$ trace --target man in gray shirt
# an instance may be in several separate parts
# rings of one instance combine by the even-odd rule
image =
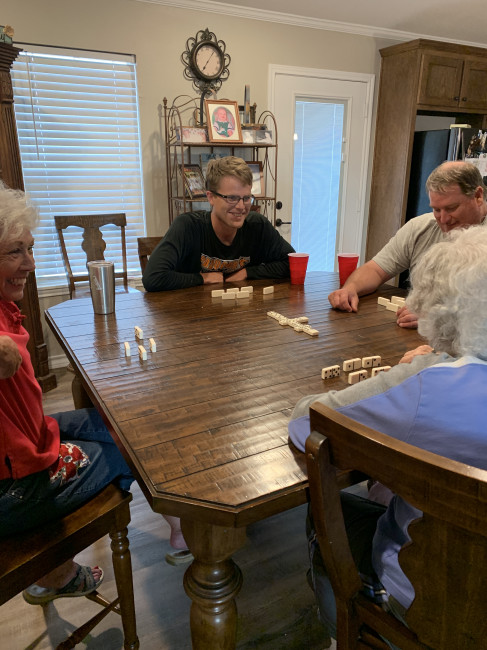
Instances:
[[[429,196],[432,212],[417,217],[407,222],[374,258],[357,269],[347,280],[342,288],[331,293],[328,297],[332,308],[355,313],[358,309],[359,297],[373,292],[383,283],[405,270],[412,270],[425,251],[434,244],[443,240],[448,232],[456,228],[463,228],[482,223],[487,215],[487,188],[484,184],[478,168],[467,162],[455,161],[444,163],[434,170],[427,179],[426,186]],[[404,307],[397,311],[397,324],[402,327],[417,328],[417,317]]]

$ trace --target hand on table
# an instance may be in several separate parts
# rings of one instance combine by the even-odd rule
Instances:
[[[405,353],[403,357],[399,361],[398,363],[411,363],[414,357],[421,355],[425,355],[433,352],[433,348],[428,345],[421,345],[416,348]]]
[[[418,325],[418,320],[416,315],[408,310],[406,306],[399,309],[396,313],[398,326],[405,328],[417,329]]]
[[[332,307],[332,308],[343,311],[352,312],[357,312],[359,299],[356,289],[344,287],[329,294],[328,299]]]
[[[0,336],[0,379],[5,379],[13,376],[17,371],[19,369],[22,362],[22,358],[20,354],[17,346],[13,340],[8,336]]]
[[[210,284],[223,283],[224,281],[223,273],[217,272],[209,272],[207,273],[201,273],[201,274],[203,278],[203,283],[206,284]]]

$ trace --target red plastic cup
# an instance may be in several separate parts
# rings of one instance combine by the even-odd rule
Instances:
[[[289,260],[290,274],[291,280],[291,284],[300,285],[304,284],[306,275],[307,266],[308,264],[309,254],[303,253],[288,253]]]
[[[356,268],[358,263],[359,255],[355,254],[338,254],[338,264],[339,274],[340,286],[344,286],[343,285],[351,274]]]

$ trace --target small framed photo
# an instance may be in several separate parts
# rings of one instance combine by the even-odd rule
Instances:
[[[253,181],[252,186],[252,194],[257,198],[265,196],[265,189],[263,175],[263,167],[262,162],[258,161],[246,162],[250,168],[252,172]]]
[[[256,130],[255,133],[255,143],[258,144],[272,144],[273,140],[272,131],[266,129],[264,130]]]
[[[252,130],[248,130],[244,129],[243,131],[242,129],[242,134],[243,140],[241,141],[245,144],[251,144],[255,143],[255,132]]]
[[[209,141],[212,142],[223,142],[242,143],[242,136],[238,105],[236,101],[220,100],[205,100],[205,104]]]
[[[214,152],[212,153],[203,153],[199,155],[200,160],[200,164],[203,175],[206,181],[207,166],[210,160],[218,159],[229,156],[231,153],[218,153]]]
[[[207,143],[207,138],[206,129],[197,127],[191,127],[181,126],[183,127],[176,126],[176,137],[178,142],[182,140],[185,143]]]
[[[185,164],[180,166],[183,175],[186,192],[190,199],[206,198],[205,180],[202,173],[200,166],[196,164]]]

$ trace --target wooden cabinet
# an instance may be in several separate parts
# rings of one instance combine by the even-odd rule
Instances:
[[[487,49],[438,42],[419,39],[414,41],[385,48],[380,51],[382,57],[377,114],[373,169],[372,173],[366,259],[371,259],[405,222],[409,184],[411,159],[416,119],[418,115],[452,115],[452,123],[468,123],[475,128],[487,128]]]
[[[10,188],[23,190],[24,186],[13,104],[13,92],[10,71],[12,65],[21,50],[5,43],[0,43],[0,177]],[[32,271],[29,275],[20,308],[26,317],[24,324],[30,336],[28,346],[35,373],[44,393],[56,387],[56,378],[49,368],[47,347],[44,341],[35,275]]]
[[[468,57],[464,63],[462,85],[460,93],[460,107],[485,111],[487,114],[487,58],[481,59],[480,58]]]
[[[231,155],[243,158],[247,162],[260,163],[262,173],[260,187],[261,191],[257,193],[255,207],[276,226],[277,146],[278,137],[275,118],[270,111],[262,112],[257,121],[265,126],[272,134],[272,142],[258,143],[214,143],[202,141],[191,141],[181,135],[185,132],[190,133],[189,137],[197,138],[202,128],[188,126],[199,114],[199,99],[180,96],[169,106],[166,97],[163,101],[164,116],[167,184],[169,223],[170,225],[176,216],[187,211],[209,208],[205,197],[191,198],[185,186],[183,176],[185,167],[198,164],[204,173],[202,159],[209,154],[224,156]]]
[[[477,57],[461,57],[457,54],[439,53],[431,51],[426,51],[422,54],[418,100],[418,104],[432,107],[483,110],[487,110],[487,60]]]

